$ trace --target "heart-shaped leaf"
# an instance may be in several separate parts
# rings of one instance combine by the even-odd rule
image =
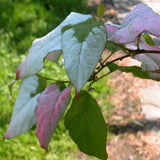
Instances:
[[[106,125],[103,117],[99,107],[95,99],[90,96],[86,91],[82,91],[78,100],[74,98],[71,106],[65,117],[65,125],[68,130],[70,135],[75,142],[78,146],[81,151],[89,155],[95,156],[95,157],[106,160],[107,156],[106,149],[106,138],[107,134]]]
[[[93,18],[91,18],[81,23],[74,25],[69,25],[62,28],[62,48],[64,57],[65,67],[67,73],[70,79],[77,91],[78,92],[79,92],[89,78],[93,72],[96,66],[96,65],[100,58],[106,43],[106,31],[102,21],[97,21],[97,20]]]

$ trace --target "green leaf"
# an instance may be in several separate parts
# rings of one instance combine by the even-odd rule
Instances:
[[[33,97],[39,93],[40,93],[46,88],[47,84],[46,80],[42,77],[39,75],[37,75],[38,81],[38,85],[35,93],[33,93],[29,96]]]
[[[69,78],[76,89],[78,93],[85,84],[93,72],[98,62],[105,47],[106,41],[106,30],[104,26],[103,22],[97,20],[93,18],[90,18],[85,21],[81,23],[74,25],[69,25],[62,28],[62,47],[64,58],[65,65],[65,69]]]
[[[104,4],[103,6],[103,3],[100,3],[97,9],[97,14],[100,19],[104,14],[105,10]]]
[[[112,54],[121,49],[115,44],[110,42],[107,42],[107,49],[111,51],[112,53]]]
[[[145,79],[154,79],[150,77],[148,72],[146,71],[142,71],[142,68],[137,66],[118,66],[117,64],[113,63],[109,65],[108,66],[108,67],[111,73],[112,72],[118,70],[123,71],[121,72],[131,73],[135,76]]]
[[[59,88],[60,91],[63,91],[66,87],[64,83],[62,82],[56,82],[56,84]]]
[[[9,99],[11,99],[12,94],[12,90],[14,85],[16,81],[17,80],[13,80],[9,85],[8,87],[9,89]]]
[[[107,66],[110,71],[110,73],[115,71],[119,69],[119,66],[117,64],[113,63],[112,63]]]
[[[153,41],[151,36],[147,34],[143,34],[144,40],[145,38],[146,43],[152,46],[154,45],[154,41]]]
[[[75,142],[78,146],[81,151],[89,155],[91,155],[101,159],[105,159],[107,158],[106,147],[106,141],[107,131],[105,122],[99,107],[95,99],[90,96],[87,91],[82,91],[78,100],[74,98],[71,106],[65,117],[65,126],[69,131],[69,133],[71,137]]]

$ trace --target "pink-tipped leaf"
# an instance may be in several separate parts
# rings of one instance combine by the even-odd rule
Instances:
[[[145,4],[141,3],[136,6],[123,20],[119,30],[114,33],[113,35],[108,37],[108,40],[115,43],[121,44],[125,43],[129,43],[135,41],[139,34],[144,32],[145,31],[155,36],[160,36],[160,28],[159,30],[160,24],[160,15],[156,14],[152,9]]]
[[[53,83],[49,85],[39,97],[38,100],[38,104],[36,109],[37,121],[37,127],[36,134],[38,138],[42,148],[48,150],[48,145],[53,133],[55,133],[54,132],[61,117],[63,115],[66,108],[70,101],[70,95],[71,87],[66,88],[62,91],[60,91],[59,86],[55,83]]]
[[[73,12],[60,24],[60,25],[45,36],[41,38],[36,39],[32,44],[32,46],[29,50],[29,53],[27,57],[23,63],[21,64],[17,70],[16,77],[17,80],[25,77],[33,75],[39,72],[43,67],[43,63],[45,59],[46,58],[52,61],[55,61],[60,56],[61,50],[61,28],[67,25],[73,25],[79,23],[80,23],[91,17],[91,15],[85,15]]]

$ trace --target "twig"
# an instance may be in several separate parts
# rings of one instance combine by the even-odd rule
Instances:
[[[94,75],[97,75],[102,69],[110,64],[116,62],[114,61],[123,60],[125,58],[129,57],[131,55],[127,55],[120,57],[108,62],[105,64],[96,72],[95,73]]]
[[[58,80],[50,78],[44,77],[38,74],[39,76],[46,80],[51,80],[57,82],[66,83],[70,83],[70,81],[66,81]]]

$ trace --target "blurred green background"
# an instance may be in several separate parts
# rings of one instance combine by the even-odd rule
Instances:
[[[2,137],[7,129],[9,124],[14,104],[18,92],[18,82],[15,86],[13,92],[13,96],[11,100],[9,100],[9,94],[8,85],[11,81],[15,79],[15,73],[17,68],[24,59],[28,53],[28,48],[30,48],[32,41],[36,38],[43,36],[49,32],[64,20],[69,13],[73,11],[83,13],[89,13],[90,11],[86,4],[88,0],[0,0],[0,69],[0,137],[0,160],[43,160],[81,160],[95,160],[96,158],[86,156],[80,152],[70,138],[63,124],[63,118],[60,122],[58,128],[51,141],[49,147],[49,152],[47,153],[42,149],[40,148],[39,143],[35,135],[35,128],[28,132],[23,135],[13,139],[8,140],[8,139],[3,140]],[[104,111],[108,110],[109,103],[106,99],[106,95],[112,93],[111,89],[106,89],[107,77],[95,85],[96,91],[93,95],[97,98],[99,103]],[[45,64],[46,68],[41,73],[49,77],[52,73],[57,77],[61,79],[65,78],[63,68],[58,66],[60,62],[54,63],[46,62]],[[108,113],[104,113],[107,119]]]

